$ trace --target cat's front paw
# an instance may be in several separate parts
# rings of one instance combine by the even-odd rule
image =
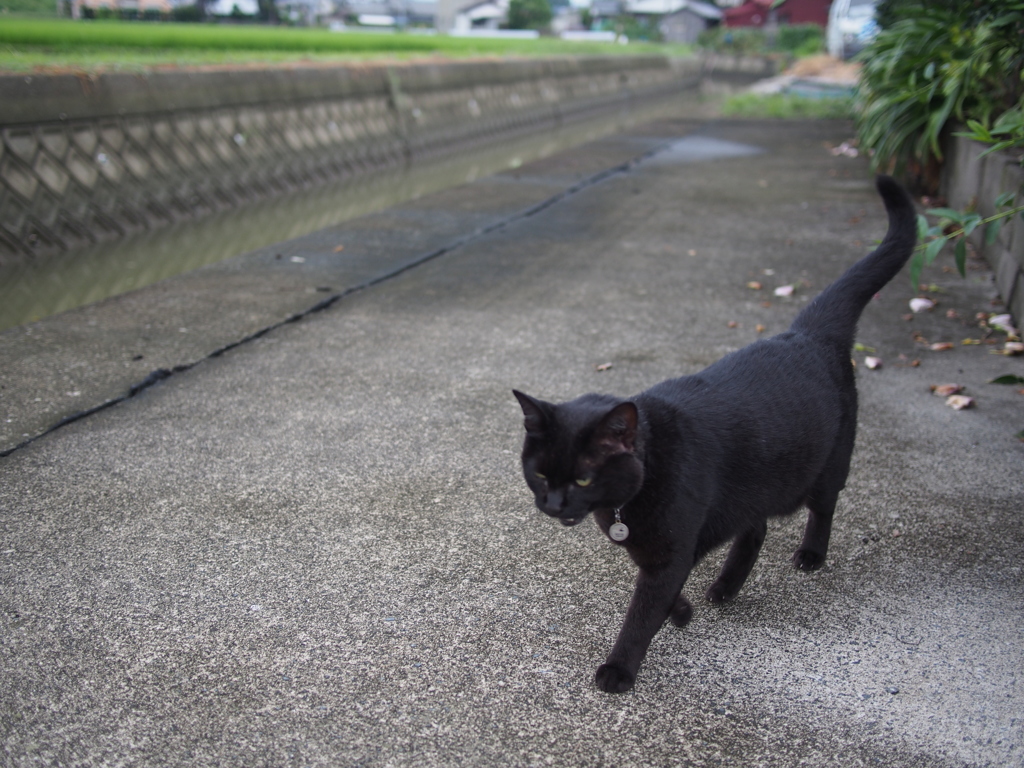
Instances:
[[[634,684],[634,675],[624,668],[616,664],[610,663],[604,663],[598,669],[595,676],[595,683],[602,691],[610,693],[621,693],[630,690]]]
[[[792,558],[792,562],[797,569],[804,571],[813,571],[821,568],[825,561],[825,556],[813,551],[805,549],[798,549],[794,554]]]
[[[705,594],[706,601],[716,605],[720,605],[732,599],[735,595],[730,593],[726,586],[720,581],[716,581],[708,588]]]

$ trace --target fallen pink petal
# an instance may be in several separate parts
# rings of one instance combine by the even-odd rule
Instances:
[[[961,410],[972,407],[974,403],[974,399],[968,396],[962,395],[951,395],[946,399],[946,404],[955,410]]]
[[[1012,336],[1020,335],[1017,329],[1013,324],[1011,314],[1004,313],[990,316],[987,321],[988,325],[1003,331]]]

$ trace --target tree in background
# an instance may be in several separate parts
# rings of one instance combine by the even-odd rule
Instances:
[[[262,22],[273,24],[278,24],[280,21],[277,10],[276,3],[271,0],[258,0],[258,19]]]
[[[512,29],[530,29],[539,30],[547,28],[553,18],[553,13],[549,0],[510,0],[507,28]]]

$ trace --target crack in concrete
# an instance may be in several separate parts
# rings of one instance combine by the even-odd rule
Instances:
[[[676,139],[661,144],[624,162],[591,175],[542,201],[471,232],[431,251],[419,255],[402,265],[331,295],[302,311],[291,315],[219,348],[196,360],[169,368],[155,369],[139,382],[129,387],[126,393],[65,417],[48,428],[8,449],[0,451],[0,458],[9,456],[57,430],[131,399],[158,383],[193,368],[206,360],[216,358],[236,348],[260,338],[277,329],[328,309],[340,300],[388,281],[456,250],[494,232],[536,215],[573,196],[610,178],[627,172],[643,161],[669,149],[677,143]],[[709,130],[709,126],[704,126],[703,131]]]

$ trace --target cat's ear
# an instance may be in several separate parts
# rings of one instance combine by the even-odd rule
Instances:
[[[601,455],[611,455],[621,453],[633,453],[635,446],[638,424],[638,411],[636,405],[631,402],[624,402],[616,406],[605,415],[597,426],[591,439],[592,445]]]
[[[548,423],[548,417],[544,402],[531,397],[514,389],[513,393],[518,400],[524,413],[524,425],[528,434],[538,436],[545,434]]]

